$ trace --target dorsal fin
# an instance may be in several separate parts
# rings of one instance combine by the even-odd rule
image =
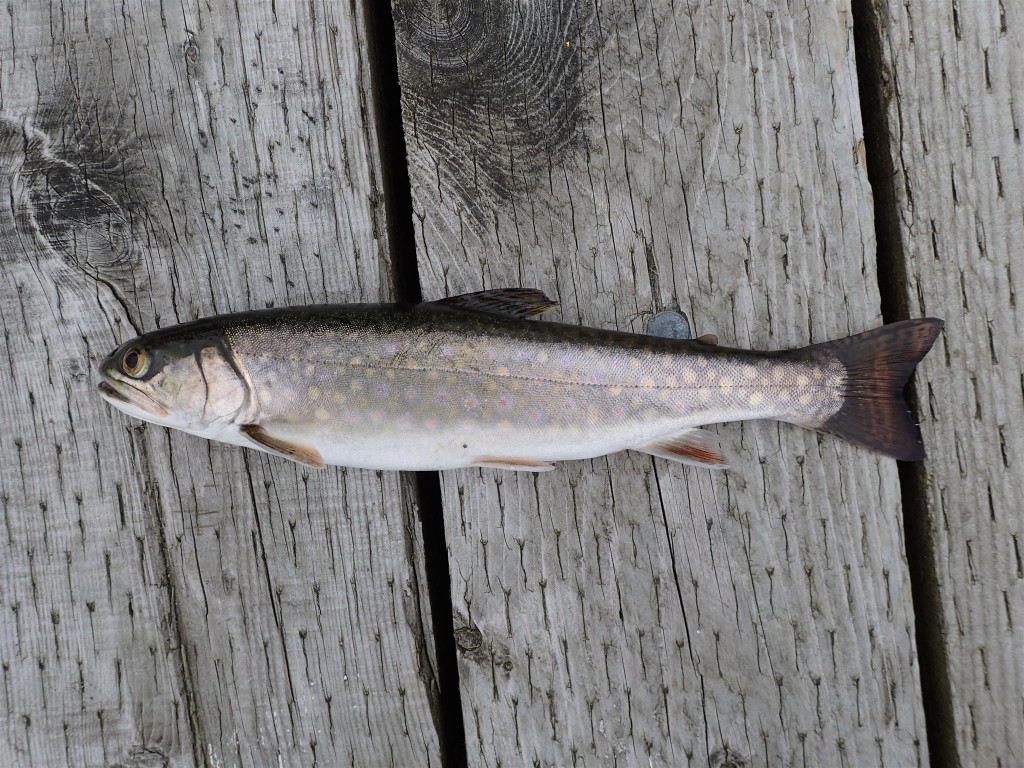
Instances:
[[[519,318],[525,318],[545,312],[557,306],[558,302],[550,300],[541,290],[525,288],[503,288],[470,293],[441,299],[430,303],[443,306]]]
[[[685,340],[692,339],[692,330],[686,315],[680,312],[670,311],[662,311],[652,317],[647,326],[647,335],[658,337]]]

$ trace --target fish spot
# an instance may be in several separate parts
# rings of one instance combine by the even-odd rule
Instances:
[[[749,400],[750,404],[754,406],[760,405],[764,400],[764,395],[760,392],[755,392],[750,395]]]
[[[355,366],[359,366],[363,363],[362,362],[361,358],[357,357],[352,357],[349,362],[350,362],[350,365]]]
[[[475,370],[471,370],[466,373],[466,377],[469,381],[474,382],[481,380],[481,375],[480,371]]]
[[[291,402],[294,402],[297,398],[297,392],[293,389],[285,389],[284,394],[285,398]]]
[[[447,345],[443,345],[441,349],[441,356],[447,358],[453,356],[454,352],[451,346]]]
[[[593,385],[598,383],[598,377],[594,374],[589,374],[586,378],[586,383]]]
[[[778,382],[782,382],[786,375],[786,372],[784,368],[780,366],[775,368],[772,372],[772,377],[773,381]]]
[[[375,410],[371,411],[369,415],[371,420],[375,423],[380,423],[383,419],[383,411]]]
[[[412,422],[411,418],[407,415],[402,415],[397,421],[398,425],[403,428],[407,428],[411,427]]]
[[[568,399],[563,402],[563,409],[567,411],[573,411],[576,407],[575,401],[571,399]]]
[[[432,430],[437,429],[439,423],[437,419],[431,418],[424,421],[424,423],[427,429]]]
[[[755,367],[751,365],[743,366],[742,373],[743,377],[748,380],[752,380],[757,378],[757,371]]]
[[[427,374],[427,379],[430,381],[437,381],[440,377],[439,371],[434,370],[430,370]]]
[[[543,385],[543,381],[539,378],[535,378],[528,382],[527,387],[535,389],[541,389]]]
[[[549,355],[545,352],[540,352],[537,357],[537,361],[540,363],[547,363],[549,360]],[[529,359],[528,358],[523,359]]]
[[[385,378],[389,380],[389,381],[393,381],[395,378],[395,371],[392,369],[390,369],[385,372]]]
[[[474,396],[470,395],[464,398],[463,403],[464,407],[468,409],[474,409],[478,407],[479,403],[478,399]]]
[[[390,355],[395,355],[398,351],[398,345],[394,343],[387,343],[384,348],[385,354]]]
[[[333,372],[328,371],[320,374],[319,379],[321,383],[330,383],[333,379]]]
[[[572,365],[572,358],[568,355],[562,355],[558,361],[559,366],[564,368]]]
[[[361,391],[364,385],[363,381],[359,379],[353,379],[350,384],[351,391],[356,392]]]
[[[374,390],[375,395],[379,397],[386,397],[388,393],[388,387],[383,384],[378,384]]]
[[[711,394],[710,390],[706,389],[698,389],[698,398],[703,402],[709,401]]]
[[[709,368],[709,361],[707,357],[698,357],[697,364],[700,369],[705,369]]]
[[[500,430],[506,431],[511,429],[511,422],[508,420],[500,420],[497,425]]]
[[[321,391],[318,387],[314,386],[309,389],[309,398],[312,400],[318,400],[321,395]]]
[[[346,417],[346,421],[350,424],[357,424],[360,420],[359,416],[355,413],[349,413]]]
[[[813,369],[812,375],[815,380],[820,381],[824,378],[824,372],[819,369]]]
[[[798,398],[798,402],[802,405],[807,405],[811,403],[812,398],[810,394],[803,394]]]
[[[809,383],[809,379],[806,375],[800,374],[797,378],[796,382],[798,387],[806,387]]]
[[[346,401],[346,397],[343,393],[339,392],[335,392],[332,397],[333,401],[338,404],[342,404]]]
[[[733,382],[731,378],[727,377],[723,377],[719,383],[720,387],[725,388],[730,388],[733,386]]]
[[[304,372],[306,376],[311,376],[315,373],[316,367],[314,364],[307,364],[305,367]]]
[[[533,410],[528,413],[527,418],[528,423],[532,425],[536,425],[540,424],[543,420],[543,415],[541,411],[537,410]]]
[[[514,358],[518,361],[524,361],[530,359],[530,353],[526,350],[521,348],[514,351]]]
[[[483,354],[484,359],[489,360],[494,360],[496,357],[496,352],[492,349],[486,349]]]
[[[317,408],[315,412],[315,418],[319,421],[327,421],[331,415],[329,411],[324,408]]]
[[[622,387],[618,385],[613,385],[608,391],[612,397],[617,397],[621,395],[622,391]]]
[[[418,362],[414,360],[407,360],[406,367],[411,370],[415,370],[419,368]]]
[[[438,390],[434,395],[434,400],[439,403],[444,403],[448,401],[448,394],[444,391]]]
[[[467,419],[462,421],[462,427],[467,430],[475,429],[476,423],[472,420]]]
[[[404,395],[406,400],[411,401],[416,400],[418,396],[418,392],[416,388],[410,386],[405,390]]]
[[[674,404],[674,408],[678,411],[682,411],[685,410],[685,405],[684,403],[680,401],[676,401]]]
[[[613,408],[613,414],[616,416],[623,416],[625,411],[624,408],[620,406],[617,406]]]
[[[496,368],[496,374],[499,376],[508,376],[510,372],[508,367],[503,366]]]
[[[511,407],[512,399],[508,396],[502,396],[497,399],[497,403],[499,407],[506,408]]]
[[[693,385],[696,381],[696,376],[695,372],[691,369],[687,369],[682,373],[683,382],[688,385]]]

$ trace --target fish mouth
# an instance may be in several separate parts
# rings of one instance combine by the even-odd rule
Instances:
[[[98,393],[108,402],[121,410],[129,411],[133,409],[160,418],[167,418],[170,414],[163,406],[146,393],[133,386],[128,382],[112,377],[104,371],[103,378],[97,386]]]

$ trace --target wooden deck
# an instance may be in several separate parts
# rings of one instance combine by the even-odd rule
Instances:
[[[391,11],[368,3],[15,3],[0,16],[0,312],[6,364],[0,366],[0,764],[7,766],[763,766],[1024,766],[1024,269],[1024,151],[1024,19],[1018,4],[866,0],[797,6],[738,2],[450,3],[396,0]],[[480,469],[414,476],[348,469],[322,471],[134,422],[93,395],[95,362],[135,333],[213,313],[312,302],[434,298],[484,287],[535,286],[560,300],[560,320],[641,332],[651,312],[676,307],[730,345],[780,349],[838,337],[902,317],[939,316],[948,324],[913,386],[930,460],[902,467],[826,437],[772,422],[720,426],[738,466],[717,474],[631,453],[565,465],[543,476]]]

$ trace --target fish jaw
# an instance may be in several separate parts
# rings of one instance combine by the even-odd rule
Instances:
[[[97,386],[98,394],[112,406],[133,417],[159,424],[169,426],[176,426],[168,410],[161,404],[144,392],[133,386],[128,382],[114,377],[104,371],[103,378]]]

